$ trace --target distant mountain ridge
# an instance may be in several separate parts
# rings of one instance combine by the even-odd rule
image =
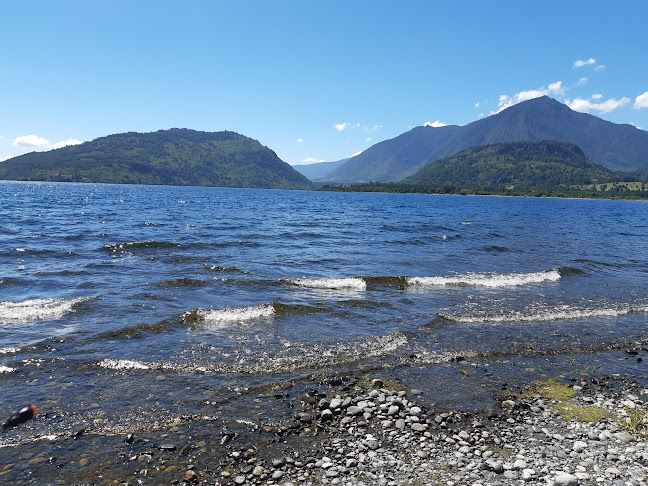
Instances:
[[[376,144],[319,181],[326,183],[352,183],[373,181],[395,182],[413,174],[427,163],[455,154],[467,148],[503,142],[553,140],[563,142],[575,143],[591,161],[613,170],[632,171],[648,164],[648,133],[630,125],[621,125],[606,121],[592,115],[573,111],[567,106],[547,96],[543,96],[517,104],[499,113],[463,126],[427,127],[417,127],[392,139]]]
[[[337,161],[329,162],[322,162],[310,164],[304,164],[292,165],[293,169],[294,169],[306,177],[310,180],[314,180],[325,176],[334,170],[346,163],[349,159],[348,158]]]
[[[375,144],[360,154],[349,159],[347,163],[317,181],[325,183],[347,183],[377,181],[398,181],[415,172],[424,165],[426,161],[440,157],[443,149],[456,135],[462,127],[456,126],[448,126],[435,128],[428,126],[415,128],[394,138]]]
[[[228,131],[214,132],[204,132],[187,129],[174,128],[150,133],[139,133],[131,132],[106,136],[78,145],[70,146],[46,152],[35,152],[12,158],[0,164],[0,179],[13,180],[146,184],[208,186],[252,188],[285,189],[309,189],[313,187],[309,180],[280,159],[274,152],[257,141],[237,133]]]

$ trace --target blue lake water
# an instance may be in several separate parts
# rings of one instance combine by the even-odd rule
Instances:
[[[46,419],[0,438],[6,449],[38,437],[62,435],[81,427],[93,434],[114,434],[161,426],[189,414],[206,414],[234,420],[256,415],[271,421],[273,410],[255,410],[254,393],[282,383],[343,374],[388,376],[422,390],[428,406],[487,406],[499,385],[557,375],[578,367],[646,379],[643,365],[623,352],[648,342],[648,207],[645,202],[250,190],[211,188],[0,182],[0,407],[4,414],[30,402],[49,413]]]

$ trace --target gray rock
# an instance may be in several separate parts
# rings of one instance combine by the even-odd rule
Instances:
[[[487,460],[484,465],[487,469],[492,471],[496,473],[497,474],[502,474],[504,471],[504,467],[502,463],[498,461],[494,460]]]
[[[245,483],[246,481],[246,477],[244,476],[239,475],[234,478],[234,483],[238,485],[241,485]]]
[[[331,410],[327,409],[326,409],[321,412],[321,420],[324,421],[331,421],[333,418],[333,414]]]
[[[582,441],[575,441],[572,448],[575,452],[579,453],[588,448],[588,444]]]
[[[363,414],[363,409],[357,406],[352,406],[354,405],[347,407],[347,414],[353,416],[358,416]]]
[[[380,447],[380,443],[379,445],[378,441],[371,439],[372,440],[368,440],[366,444],[369,449],[371,450],[375,450],[379,448]]]
[[[554,483],[555,485],[566,486],[578,486],[579,482],[577,477],[571,474],[562,472],[558,474],[555,478]]]
[[[634,436],[628,432],[624,431],[613,433],[613,437],[623,443],[629,443],[635,440]]]
[[[342,404],[342,400],[338,398],[334,398],[330,401],[329,406],[330,410],[334,410],[341,407]]]

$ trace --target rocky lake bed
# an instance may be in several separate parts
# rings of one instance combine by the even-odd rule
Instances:
[[[269,407],[279,412],[275,421],[236,420],[228,422],[210,415],[188,415],[150,426],[147,431],[103,434],[81,428],[59,436],[42,435],[13,448],[10,460],[0,467],[0,481],[10,484],[97,484],[108,485],[171,484],[175,485],[212,484],[417,486],[430,484],[457,485],[543,484],[552,485],[648,485],[648,408],[646,404],[648,390],[626,375],[582,375],[528,383],[498,394],[494,406],[480,410],[435,410],[423,404],[423,392],[377,374],[364,376],[324,376],[304,382],[287,382],[264,390],[262,408]],[[41,425],[57,420],[53,414],[45,414],[13,433],[29,435],[39,419]]]

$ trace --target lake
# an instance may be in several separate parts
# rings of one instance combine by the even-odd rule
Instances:
[[[245,427],[252,423],[274,423],[291,412],[277,395],[296,396],[315,382],[333,377],[382,377],[422,391],[421,400],[434,409],[482,409],[492,405],[495,393],[521,383],[571,372],[591,377],[600,372],[645,382],[646,372],[640,356],[648,338],[648,214],[646,202],[624,201],[281,191],[213,188],[0,182],[0,409],[5,415],[32,402],[43,412],[40,418],[0,436],[0,457],[21,450],[55,449],[80,431],[94,439],[165,430],[201,416],[222,427]]]

